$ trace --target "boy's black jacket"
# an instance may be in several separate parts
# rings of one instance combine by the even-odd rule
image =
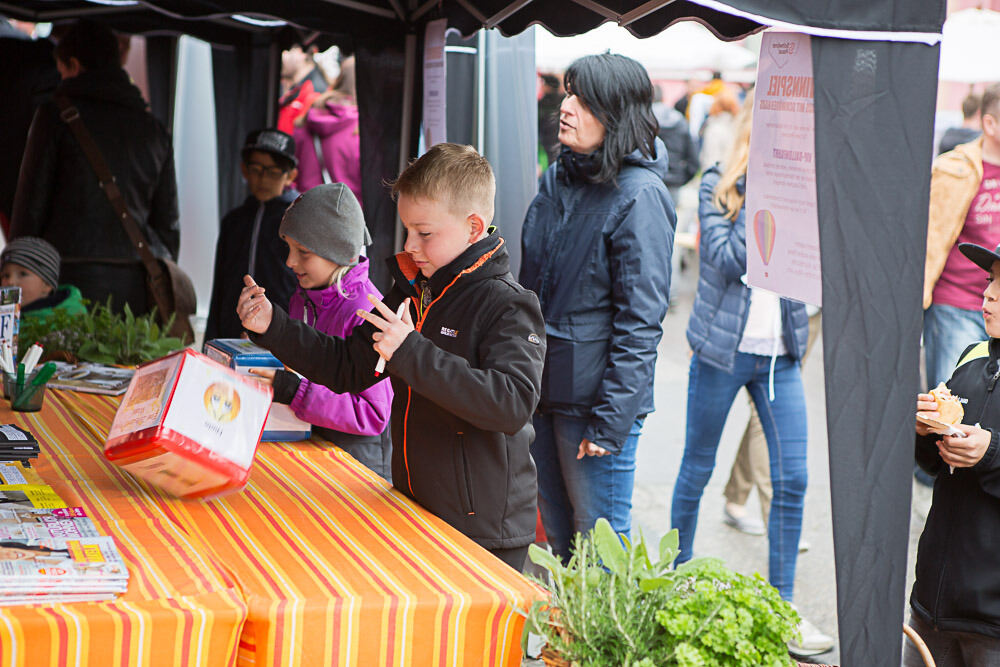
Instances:
[[[923,469],[936,475],[932,503],[918,547],[915,581],[910,600],[914,612],[940,630],[968,632],[1000,638],[1000,447],[997,442],[1000,431],[1000,340],[992,339],[986,343],[971,346],[963,353],[958,366],[947,384],[954,395],[967,400],[963,424],[977,424],[993,433],[984,457],[972,468],[955,468],[953,475],[940,457],[935,443],[941,436],[916,436],[916,459]]]
[[[418,326],[395,352],[386,367],[395,391],[391,420],[393,448],[392,473],[394,486],[485,548],[502,549],[524,546],[535,540],[537,475],[528,448],[535,435],[530,420],[538,402],[545,349],[544,324],[536,296],[519,285],[509,272],[509,257],[501,239],[493,234],[476,243],[446,267],[439,268],[427,282],[431,300],[417,313],[422,279],[405,253],[388,260],[396,282],[383,301],[394,313],[404,298],[411,297],[410,315]],[[276,309],[267,333],[251,337],[303,376],[339,392],[357,392],[375,383],[374,369],[379,357],[372,347],[373,324],[363,323],[346,340],[326,335]]]

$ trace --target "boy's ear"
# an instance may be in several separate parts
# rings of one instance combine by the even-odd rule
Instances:
[[[287,172],[287,182],[289,185],[297,180],[298,174],[299,173],[297,168],[293,168]]]
[[[246,163],[242,161],[240,163],[240,170],[242,175],[245,180],[249,181],[249,175]]]
[[[472,239],[472,242],[479,240],[482,236],[486,229],[486,223],[478,213],[471,213],[467,219],[470,223],[471,226],[470,231],[470,235]]]

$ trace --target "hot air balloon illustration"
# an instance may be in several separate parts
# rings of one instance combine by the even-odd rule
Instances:
[[[755,213],[753,221],[755,239],[762,261],[766,267],[769,263],[773,252],[776,234],[776,226],[773,214],[769,210],[763,209]]]

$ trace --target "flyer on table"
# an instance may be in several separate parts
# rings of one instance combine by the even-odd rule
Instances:
[[[746,211],[747,281],[751,286],[766,289],[785,297],[820,306],[822,287],[816,195],[814,121],[814,86],[810,37],[804,34],[781,32],[763,33],[755,94],[747,182]]]

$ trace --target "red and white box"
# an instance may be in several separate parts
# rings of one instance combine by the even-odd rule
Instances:
[[[235,371],[191,349],[185,349],[138,367],[123,398],[112,425],[104,451],[107,459],[138,477],[178,497],[200,498],[241,490],[248,480],[252,463],[268,414],[273,392],[270,386]]]

